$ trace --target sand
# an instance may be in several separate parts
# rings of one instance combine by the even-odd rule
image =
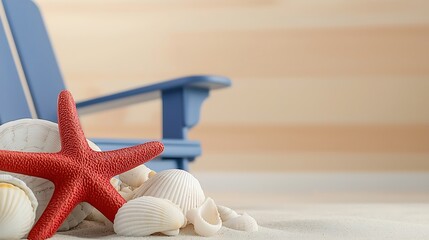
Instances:
[[[361,239],[429,239],[429,204],[379,204],[312,204],[292,205],[280,208],[262,209],[245,209],[249,214],[257,219],[260,226],[259,231],[250,233],[238,231],[222,227],[218,234],[208,239],[262,239]],[[97,222],[85,221],[75,229],[55,235],[52,239],[126,239],[114,234],[112,230]],[[199,238],[193,231],[192,224],[181,230],[180,235],[173,237],[159,235],[137,238],[125,238],[128,239],[176,239],[181,240]]]
[[[194,174],[200,181],[207,196],[211,197],[220,205],[228,206],[240,212],[245,211],[255,218],[260,225],[259,232],[248,233],[232,230],[224,227],[214,236],[206,239],[214,240],[225,239],[247,240],[252,239],[270,240],[277,239],[321,239],[356,240],[360,239],[419,240],[429,239],[429,174],[411,172],[409,173],[328,173],[324,174],[308,173],[300,173],[296,174],[288,173],[200,173]],[[173,237],[168,237],[159,235],[139,238],[127,238],[115,235],[113,231],[100,223],[85,221],[76,228],[70,231],[56,234],[52,239],[159,239],[180,240],[201,238],[195,235],[191,226],[181,230],[180,235]]]

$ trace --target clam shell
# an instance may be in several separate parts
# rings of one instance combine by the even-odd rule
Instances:
[[[58,152],[61,148],[60,138],[57,124],[49,121],[37,119],[22,119],[6,123],[0,126],[0,149],[27,152]],[[22,180],[33,192],[39,203],[36,213],[36,222],[47,206],[51,198],[54,191],[54,184],[48,180],[40,178],[19,174],[4,172],[0,171],[0,173],[6,173]],[[93,210],[92,206],[86,203],[81,203],[76,207],[61,226],[58,230],[62,231],[67,230],[79,224]],[[101,150],[93,143],[88,140],[90,147],[97,151]]]
[[[130,170],[119,175],[119,178],[122,182],[131,187],[134,188],[140,187],[142,184],[148,180],[153,171],[147,167],[143,164]]]
[[[186,216],[188,221],[194,225],[194,230],[198,235],[207,237],[212,236],[219,231],[222,226],[222,222],[220,217],[218,211],[217,207],[215,203],[212,198],[207,198],[202,205],[196,208],[192,209],[188,211]]]
[[[124,204],[119,210],[115,217],[113,228],[116,233],[123,236],[129,236],[138,237],[147,236],[159,232],[169,235],[178,235],[180,226],[183,226],[186,220],[180,208],[169,200],[146,196],[144,196],[132,200]]]
[[[34,195],[24,182],[9,175],[0,175],[0,239],[20,239],[27,235],[31,229],[35,221],[35,215],[38,203]]]
[[[181,208],[184,215],[191,209],[199,206],[205,201],[205,195],[198,180],[189,173],[185,171],[176,169],[172,169],[159,172],[148,180],[140,187],[135,190],[134,198],[142,196],[151,196],[159,198],[167,199],[178,205]]]

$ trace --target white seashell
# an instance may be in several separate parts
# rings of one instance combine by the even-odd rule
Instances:
[[[120,187],[120,191],[127,193],[130,193],[134,191],[130,188],[131,187],[124,184],[121,184]]]
[[[194,225],[194,230],[198,235],[208,237],[213,235],[219,231],[222,226],[222,222],[220,217],[218,211],[217,207],[213,199],[207,198],[202,205],[196,208],[192,209],[188,211],[186,216],[188,221]]]
[[[59,231],[67,231],[81,223],[85,218],[95,210],[96,209],[89,204],[90,203],[83,202],[79,204],[78,204],[69,215],[65,221],[62,224],[58,230]]]
[[[118,191],[120,190],[120,186],[121,184],[120,180],[115,177],[111,178],[110,182],[113,187]]]
[[[134,188],[140,187],[144,182],[148,180],[151,174],[152,170],[147,167],[143,164],[130,170],[119,175],[119,179],[125,184]]]
[[[35,221],[35,216],[38,203],[36,198],[32,192],[23,181],[20,180],[9,175],[0,175],[0,239],[19,239],[25,237],[31,229]]]
[[[129,192],[119,191],[119,193],[127,202],[133,199],[134,193],[135,192]]]
[[[180,226],[183,226],[186,220],[180,208],[169,200],[145,196],[143,196],[132,200],[124,204],[119,210],[115,217],[113,228],[116,233],[123,236],[129,236],[138,237],[147,236],[159,232],[169,235],[178,235]]]
[[[131,200],[134,194],[134,192],[128,187],[124,187],[124,185],[116,178],[112,178],[111,181],[111,183],[122,197],[127,201]]]
[[[60,138],[57,124],[49,121],[37,119],[22,119],[6,123],[0,126],[0,149],[7,150],[12,150],[26,152],[58,152],[61,148]],[[38,201],[39,205],[36,212],[36,221],[38,220],[47,206],[51,198],[54,191],[54,184],[50,181],[45,179],[19,174],[4,172],[0,172],[1,173],[6,173],[23,180],[33,192]],[[84,218],[92,212],[93,208],[92,206],[86,203],[81,203],[76,207],[61,226],[58,230],[62,231],[67,230],[82,222]],[[89,146],[96,151],[101,151],[95,144],[88,140]]]
[[[251,232],[258,231],[258,225],[255,219],[250,216],[246,213],[245,213],[241,215],[238,214],[233,210],[229,208],[222,206],[217,205],[218,209],[218,210],[223,223],[223,226],[236,230]]]
[[[224,222],[223,221],[223,226],[236,230],[251,232],[258,231],[258,225],[255,219],[247,214],[248,213],[242,213],[244,214],[234,218],[233,218]]]
[[[159,198],[167,199],[178,205],[181,208],[184,215],[191,209],[199,206],[205,201],[205,195],[198,180],[188,172],[176,169],[172,169],[168,170],[162,171],[152,177],[141,186],[135,190],[134,198],[142,196],[151,196]]]
[[[224,222],[231,219],[239,216],[235,211],[229,208],[224,206],[219,205],[217,206],[219,214],[223,222]]]

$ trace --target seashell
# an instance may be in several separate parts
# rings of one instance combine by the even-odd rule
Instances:
[[[235,211],[229,208],[224,206],[218,205],[217,208],[220,216],[223,222],[224,222],[231,219],[239,216]]]
[[[119,191],[119,193],[127,202],[133,199],[134,193],[135,192],[129,192]]]
[[[111,178],[110,182],[113,187],[118,191],[120,190],[120,186],[121,184],[120,180],[115,177]]]
[[[131,187],[124,187],[124,185],[116,178],[112,178],[111,181],[111,183],[122,197],[127,201],[131,200],[134,194],[134,192],[129,188]]]
[[[85,218],[95,210],[96,209],[89,204],[89,203],[84,202],[77,205],[62,224],[58,230],[59,231],[67,231],[81,223]]]
[[[130,193],[134,191],[128,186],[124,184],[121,184],[120,187],[120,191],[127,193]]]
[[[207,237],[212,236],[219,231],[222,226],[222,222],[220,217],[218,211],[217,207],[213,199],[207,198],[202,205],[196,208],[192,209],[188,211],[186,216],[188,221],[194,225],[194,230],[198,235]]]
[[[153,175],[152,170],[147,167],[143,164],[139,166],[130,170],[119,175],[119,178],[122,182],[131,187],[134,188],[140,187],[144,182],[148,180],[151,175]]]
[[[58,152],[61,148],[60,138],[57,124],[49,121],[38,119],[22,119],[6,123],[0,126],[0,149],[27,152]],[[33,192],[38,201],[39,205],[36,212],[36,222],[47,207],[54,191],[54,184],[50,181],[45,179],[19,174],[4,172],[0,171],[0,173],[6,173],[22,180]],[[93,208],[92,206],[86,203],[78,204],[58,230],[61,231],[68,230],[83,221],[84,218],[92,212]],[[96,151],[101,151],[95,144],[88,140],[89,146]]]
[[[236,230],[251,232],[258,231],[258,225],[255,219],[247,214],[248,213],[243,213],[243,215],[241,215],[235,218],[233,218],[227,221],[223,222],[223,226]]]
[[[205,195],[198,180],[188,172],[176,169],[171,169],[159,172],[148,180],[140,187],[135,190],[134,198],[142,196],[151,196],[159,198],[167,199],[178,205],[181,208],[184,215],[191,209],[199,206],[205,201]]]
[[[121,183],[119,191],[118,191],[123,198],[127,201],[133,199],[135,193],[134,192],[135,188],[133,191],[132,187],[129,186],[123,183]]]
[[[250,232],[258,231],[258,225],[255,219],[247,214],[248,213],[244,213],[241,215],[237,214],[235,211],[229,208],[222,206],[217,206],[221,218],[224,226],[231,229],[243,231]]]
[[[24,182],[9,175],[0,175],[0,239],[19,239],[25,237],[31,229],[35,221],[36,210],[38,205],[37,200],[32,191],[28,188]]]
[[[144,196],[132,200],[124,204],[119,210],[115,217],[113,228],[116,233],[123,236],[131,236],[136,237],[147,236],[155,233],[160,232],[166,235],[178,235],[180,226],[183,226],[186,220],[180,208],[175,204],[168,200],[164,199],[146,196]]]

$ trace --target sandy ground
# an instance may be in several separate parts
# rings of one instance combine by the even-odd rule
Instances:
[[[271,240],[276,239],[407,239],[429,239],[429,176],[425,173],[405,173],[383,174],[377,173],[355,174],[344,173],[340,174],[261,174],[208,173],[200,174],[194,174],[200,181],[207,195],[213,198],[218,204],[228,206],[240,212],[246,212],[256,219],[260,227],[258,232],[246,233],[222,227],[218,234],[208,239],[236,239],[240,240],[255,239]],[[157,235],[144,238],[127,238],[115,235],[111,229],[100,223],[85,221],[76,228],[67,232],[58,233],[51,239],[179,239],[177,240],[199,238],[194,232],[191,224],[182,230],[178,236],[172,237]]]
[[[245,211],[256,218],[260,226],[259,231],[250,233],[237,231],[223,227],[218,234],[208,239],[309,239],[429,239],[429,204],[320,204],[313,205],[307,204],[289,206],[284,208],[260,209],[249,209]],[[67,232],[57,234],[53,239],[85,239],[89,238],[102,239],[147,239],[145,238],[127,238],[115,235],[113,231],[100,223],[86,221],[75,229]],[[170,237],[159,235],[147,237],[154,239],[194,239],[198,237],[193,230],[192,225],[182,229],[178,236]]]

